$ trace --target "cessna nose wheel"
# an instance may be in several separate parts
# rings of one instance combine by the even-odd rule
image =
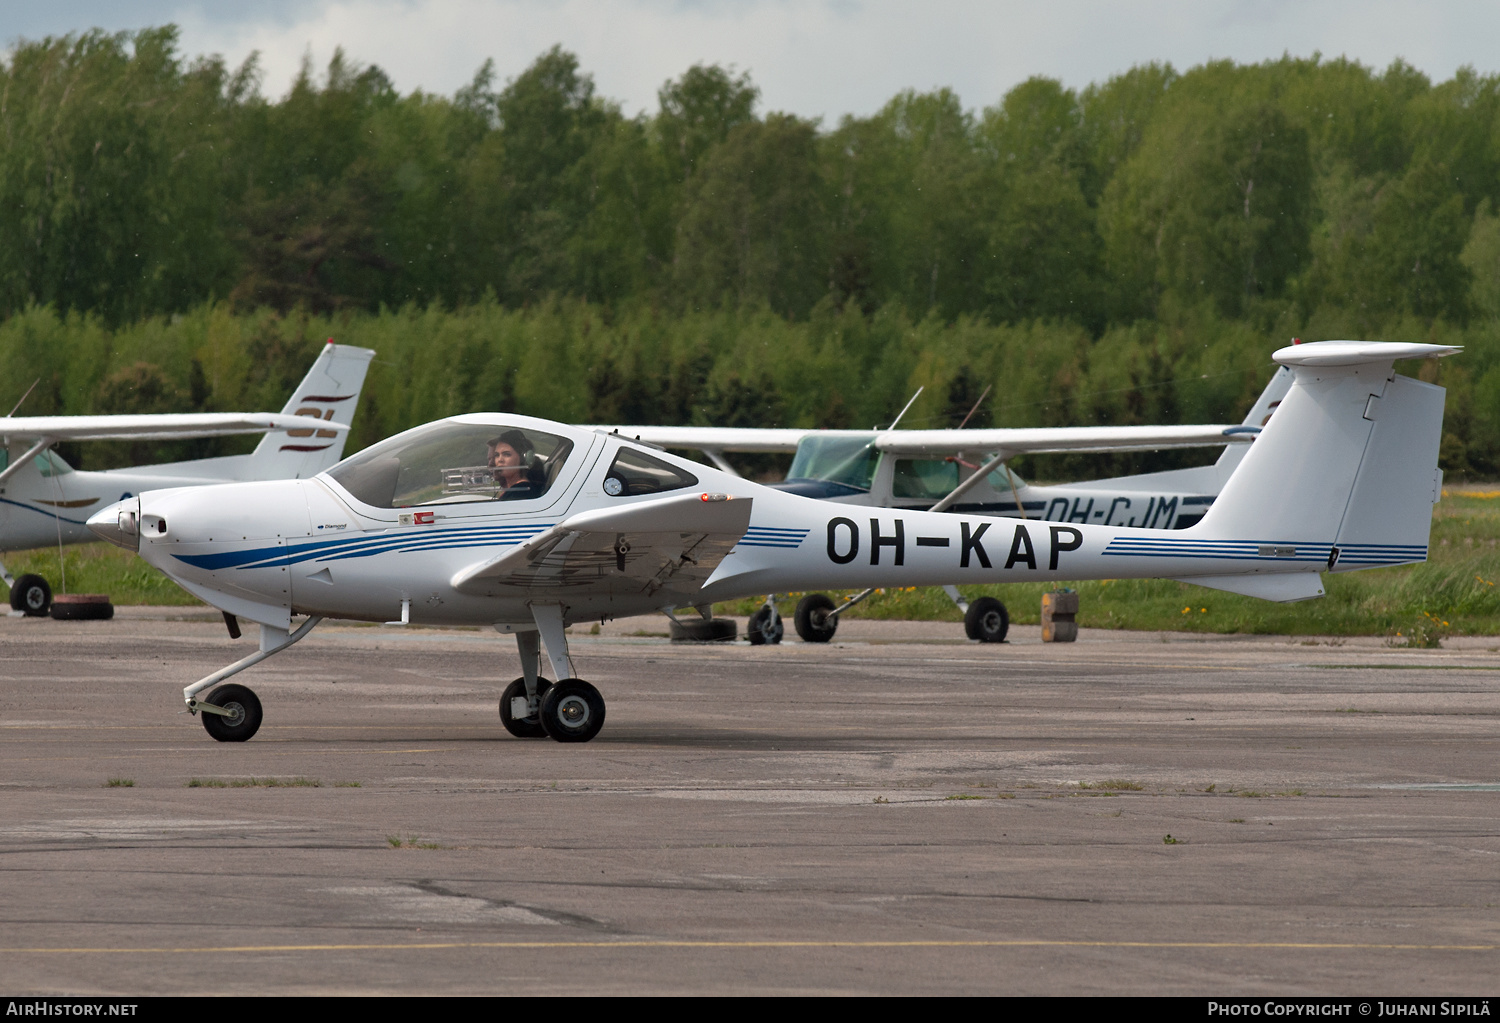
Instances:
[[[581,679],[565,679],[553,685],[542,699],[539,715],[541,725],[549,736],[560,742],[585,742],[597,735],[605,720],[605,703],[597,689]]]

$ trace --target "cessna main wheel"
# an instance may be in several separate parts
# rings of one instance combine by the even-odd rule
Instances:
[[[991,597],[981,597],[970,604],[965,616],[965,630],[968,638],[982,642],[995,643],[1003,642],[1008,632],[1009,621],[1007,609],[998,599]]]
[[[587,742],[597,735],[605,720],[605,703],[597,689],[581,679],[564,679],[551,686],[542,701],[539,715],[542,726],[550,737],[561,742]]]
[[[203,702],[226,710],[228,715],[221,715],[199,709],[205,730],[215,739],[222,742],[243,742],[252,737],[258,730],[262,722],[262,710],[260,702],[251,689],[237,684],[228,684],[214,689]]]
[[[11,587],[10,598],[11,607],[30,617],[44,617],[48,615],[52,602],[52,595],[49,585],[43,577],[33,574],[25,574],[18,578]]]
[[[509,733],[520,738],[542,738],[548,736],[538,716],[518,718],[513,715],[513,700],[526,697],[525,677],[520,677],[509,684],[503,692],[499,705],[500,720]],[[544,701],[547,691],[552,687],[552,681],[539,677],[537,684],[539,697]]]
[[[798,604],[795,613],[794,622],[797,633],[805,642],[816,643],[826,643],[832,639],[838,626],[838,618],[828,615],[836,606],[827,595],[819,593],[806,595]]]

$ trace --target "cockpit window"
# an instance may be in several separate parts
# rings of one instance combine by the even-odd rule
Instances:
[[[358,500],[373,507],[392,508],[502,500],[527,500],[541,497],[550,489],[574,444],[569,440],[535,430],[451,423],[437,423],[395,437],[358,453],[329,470],[329,475]]]
[[[45,450],[34,457],[33,463],[39,474],[45,478],[65,475],[74,471],[70,465],[52,450]],[[0,471],[8,467],[12,456],[9,449],[0,447]]]
[[[900,498],[941,499],[958,486],[958,466],[956,462],[941,460],[914,460],[900,459],[895,461],[892,488],[892,496]]]
[[[788,480],[809,479],[833,482],[869,491],[879,456],[874,446],[876,434],[872,433],[864,436],[830,435],[808,435],[799,443],[795,457],[787,475]]]
[[[606,474],[603,483],[604,492],[610,496],[632,496],[662,492],[696,486],[699,480],[692,474],[642,452],[631,448],[621,448]]]

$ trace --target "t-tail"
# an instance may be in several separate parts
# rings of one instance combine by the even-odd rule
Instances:
[[[1283,348],[1273,358],[1294,372],[1295,381],[1205,517],[1191,528],[1153,540],[1135,539],[1136,553],[1183,557],[1185,569],[1194,562],[1241,561],[1250,574],[1174,576],[1186,582],[1283,602],[1323,595],[1320,572],[1364,569],[1426,560],[1433,505],[1441,493],[1441,471],[1437,468],[1445,389],[1393,373],[1394,360],[1452,355],[1460,348],[1428,344],[1328,341]]]
[[[244,480],[264,480],[312,477],[334,465],[342,459],[347,434],[321,427],[312,422],[350,424],[354,416],[373,350],[338,344],[329,341],[283,409],[284,414],[304,416],[310,420],[308,428],[267,433],[249,458]]]

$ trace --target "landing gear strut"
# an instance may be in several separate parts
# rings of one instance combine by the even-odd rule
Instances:
[[[784,634],[784,624],[775,602],[775,594],[768,596],[764,605],[751,616],[747,624],[747,637],[752,645],[780,644]]]
[[[500,711],[502,722],[510,733],[521,738],[548,736],[559,742],[587,742],[596,736],[605,722],[605,700],[594,686],[576,677],[569,652],[562,606],[555,604],[532,604],[533,627],[496,625],[499,631],[515,631],[523,674],[506,688],[501,700]],[[558,682],[552,683],[539,675],[541,647],[543,642]]]

